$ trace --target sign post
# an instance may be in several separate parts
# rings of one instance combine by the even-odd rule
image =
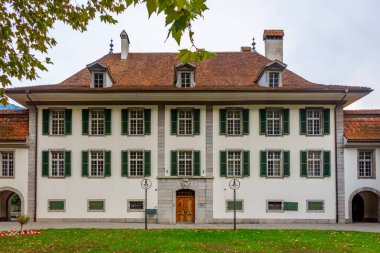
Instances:
[[[144,207],[145,211],[145,230],[147,230],[147,196],[148,198],[147,193],[148,189],[150,188],[152,184],[150,180],[146,178],[144,178],[141,182],[141,186],[145,191],[145,206],[144,204],[145,208]]]
[[[234,230],[236,230],[236,191],[240,186],[240,181],[236,179],[232,179],[229,183],[229,187],[233,190],[234,200]]]

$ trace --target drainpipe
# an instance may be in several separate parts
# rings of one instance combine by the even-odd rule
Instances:
[[[34,183],[35,189],[34,196],[35,200],[34,205],[34,214],[33,218],[34,222],[36,222],[37,206],[37,153],[38,135],[38,111],[37,107],[32,100],[29,95],[30,94],[29,90],[26,90],[26,93],[27,97],[32,105],[35,109],[35,119],[36,117],[35,124],[36,133],[35,142],[35,170]]]
[[[335,182],[336,200],[336,223],[339,223],[338,211],[339,207],[338,202],[338,171],[337,167],[338,165],[337,158],[338,154],[337,145],[337,123],[336,119],[337,119],[336,115],[337,111],[337,106],[343,103],[343,101],[346,97],[348,92],[348,88],[344,90],[344,95],[336,104],[334,109],[334,113],[335,131],[334,130],[335,138]]]

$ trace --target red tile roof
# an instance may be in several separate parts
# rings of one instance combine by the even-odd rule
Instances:
[[[28,110],[0,110],[0,141],[26,141],[29,134],[29,119]]]
[[[264,30],[264,32],[263,36],[265,40],[265,37],[270,36],[283,37],[285,35],[283,30]]]
[[[300,76],[286,69],[283,72],[282,79],[283,87],[267,88],[269,87],[260,87],[255,81],[263,68],[272,61],[256,52],[220,52],[215,59],[209,59],[196,63],[195,80],[196,84],[194,88],[184,89],[175,87],[175,66],[181,62],[176,57],[177,53],[129,53],[127,60],[120,60],[120,53],[108,54],[97,61],[107,66],[115,80],[113,87],[102,89],[102,92],[141,90],[157,91],[158,90],[186,92],[200,90],[209,91],[214,90],[269,91],[279,91],[328,90],[335,90],[344,91],[344,89],[354,89],[366,92],[371,92],[369,88],[347,86],[327,85],[316,84],[306,80]],[[49,85],[14,88],[6,90],[9,94],[16,93],[24,93],[27,89],[31,92],[79,91],[92,92],[98,92],[90,88],[91,78],[91,74],[87,68],[84,68],[61,83],[54,85]]]
[[[344,134],[346,138],[349,142],[380,142],[380,110],[348,110],[344,112]]]

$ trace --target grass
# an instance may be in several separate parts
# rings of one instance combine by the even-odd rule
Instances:
[[[294,230],[216,230],[194,229],[159,229],[146,231],[134,229],[49,229],[44,231],[42,235],[18,237],[6,237],[0,238],[0,252],[361,252],[380,252],[380,233],[373,233],[338,231]]]

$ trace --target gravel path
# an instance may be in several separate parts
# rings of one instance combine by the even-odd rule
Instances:
[[[375,232],[380,233],[380,223],[355,223],[351,224],[237,224],[237,229],[304,229],[327,230],[343,230],[352,231]],[[144,229],[144,223],[128,223],[106,222],[31,222],[25,226],[25,229],[44,229],[83,228],[113,228],[120,229],[124,228],[139,229]],[[233,225],[231,224],[148,224],[148,229],[176,229],[180,228],[195,229],[232,229]],[[14,222],[0,222],[0,231],[7,230],[19,229],[18,223]]]

